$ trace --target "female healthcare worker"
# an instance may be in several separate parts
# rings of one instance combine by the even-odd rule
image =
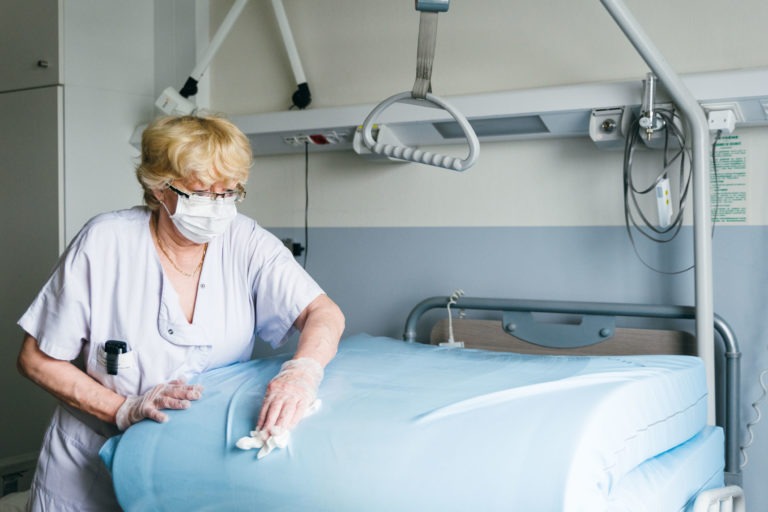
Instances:
[[[60,400],[44,439],[32,487],[31,510],[98,511],[119,510],[110,477],[97,455],[106,439],[145,417],[161,422],[167,419],[162,409],[185,409],[204,392],[200,387],[186,384],[184,379],[210,369],[249,359],[256,335],[278,347],[294,327],[300,331],[297,351],[268,386],[257,424],[258,429],[293,428],[313,401],[326,364],[334,357],[344,326],[344,315],[278,240],[251,219],[237,213],[236,204],[242,198],[253,156],[247,138],[230,122],[214,115],[158,118],[143,133],[141,161],[136,170],[146,205],[99,215],[88,222],[70,244],[45,286],[18,323],[26,333],[18,359],[19,371]]]

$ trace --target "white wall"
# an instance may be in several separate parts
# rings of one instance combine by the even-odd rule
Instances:
[[[642,78],[647,69],[598,1],[548,0],[455,0],[439,19],[432,91],[439,96],[564,84]],[[284,4],[313,96],[313,107],[376,102],[393,93],[411,88],[415,75],[416,42],[419,17],[410,1],[342,0],[284,0]],[[768,16],[768,4],[755,0],[724,3],[713,0],[696,1],[626,0],[627,4],[674,68],[680,73],[763,66],[768,62],[760,49],[765,43],[763,20]],[[295,85],[269,2],[258,0],[249,2],[212,65],[213,107],[227,113],[238,114],[287,109]],[[232,3],[228,0],[212,0],[211,25],[216,28]]]
[[[544,141],[484,144],[479,162],[466,176],[417,165],[372,165],[349,153],[312,155],[312,225],[319,227],[349,226],[586,225],[620,225],[624,222],[621,201],[621,151],[600,151],[584,138],[551,143]],[[599,2],[486,0],[482,2],[456,2],[440,17],[433,80],[434,93],[442,96],[610,80],[644,79],[647,68]],[[418,15],[410,2],[345,1],[322,2],[284,1],[313,97],[312,108],[352,104],[374,104],[395,92],[411,89],[414,77]],[[759,0],[748,0],[726,6],[713,0],[672,2],[627,0],[627,4],[674,68],[682,74],[768,65],[763,49],[765,38],[759,19],[768,14],[768,4]],[[295,85],[269,2],[250,2],[221,48],[211,68],[211,109],[231,115],[286,110]],[[257,159],[245,209],[267,226],[295,227],[303,225],[303,155]],[[758,163],[764,161],[766,131],[758,129],[739,132],[748,150],[750,191],[766,185]],[[747,224],[765,224],[766,209],[756,195],[750,195]],[[221,0],[211,2],[211,27],[214,31],[232,3]],[[458,146],[440,151],[464,156],[465,148]]]
[[[351,152],[310,154],[311,227],[517,226],[558,226],[623,225],[622,172],[622,151],[601,151],[584,138],[481,144],[481,158],[471,170],[461,173],[412,164],[361,163],[361,159]],[[304,221],[304,156],[257,157],[249,185],[244,210],[265,225],[275,227],[301,227]],[[768,176],[765,171],[768,160],[768,130],[760,128],[739,129],[738,135],[747,151],[747,185],[750,191],[766,191]],[[768,208],[762,194],[749,193],[746,225],[768,225]],[[638,151],[636,174],[641,183],[650,183],[660,164],[661,154]],[[466,154],[464,147],[439,147],[440,152]]]
[[[64,4],[63,42],[65,99],[65,181],[64,188],[65,236],[67,243],[88,219],[99,212],[128,207],[141,203],[140,190],[133,171],[138,153],[128,142],[135,127],[151,117],[154,92],[154,5],[153,0],[96,2],[81,0],[67,0]]]

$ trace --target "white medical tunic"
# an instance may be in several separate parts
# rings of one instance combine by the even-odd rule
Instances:
[[[249,359],[256,335],[277,348],[291,332],[294,321],[306,306],[323,292],[278,239],[244,215],[238,215],[225,233],[209,243],[201,273],[192,323],[186,319],[173,286],[164,273],[149,230],[150,211],[143,206],[101,215],[89,221],[68,247],[47,283],[18,323],[22,328],[37,340],[42,351],[53,358],[70,361],[80,358],[88,375],[123,396],[143,394],[156,385],[177,378],[188,378],[203,371]],[[109,475],[97,455],[106,438],[118,432],[114,426],[60,404],[45,436],[33,485],[37,510],[108,510],[117,508]],[[107,374],[104,344],[109,340],[126,341],[129,351],[119,357],[117,375]]]

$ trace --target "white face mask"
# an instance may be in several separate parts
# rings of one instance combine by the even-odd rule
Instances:
[[[209,242],[224,232],[238,213],[235,204],[224,199],[213,200],[194,196],[188,197],[178,196],[175,214],[171,215],[164,203],[162,203],[179,232],[190,241],[201,244]]]

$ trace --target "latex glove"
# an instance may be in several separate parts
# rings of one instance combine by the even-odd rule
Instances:
[[[186,409],[190,407],[190,401],[200,399],[204,387],[197,385],[188,385],[182,380],[174,380],[164,384],[158,384],[143,395],[127,397],[116,413],[116,423],[120,431],[124,431],[133,424],[143,419],[148,418],[161,423],[167,421],[168,417],[162,410],[167,409]]]
[[[283,364],[279,373],[269,382],[257,425],[257,431],[265,431],[272,434],[276,426],[290,430],[304,417],[308,408],[315,402],[318,388],[324,374],[323,368],[316,360],[306,357],[287,361]]]

